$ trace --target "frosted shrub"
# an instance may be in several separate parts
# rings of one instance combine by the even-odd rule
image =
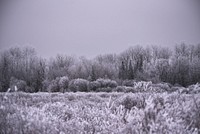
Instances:
[[[188,94],[189,93],[189,89],[184,87],[174,87],[177,88],[178,92],[184,94]]]
[[[27,86],[25,92],[32,93],[36,92],[34,91],[36,90],[32,87]]]
[[[79,91],[83,92],[87,92],[88,91],[88,87],[89,81],[86,81],[88,80],[78,78],[78,79],[71,80],[69,83],[69,89],[74,92]]]
[[[197,84],[191,85],[188,87],[190,93],[200,93],[200,84],[198,82]]]
[[[89,91],[93,91],[104,92],[111,92],[116,86],[117,88],[117,82],[109,79],[105,79],[99,78],[101,79],[98,79],[95,81],[90,82],[88,85],[88,87]]]
[[[22,80],[18,80],[17,84],[16,84],[18,91],[22,91],[29,92],[29,90],[28,90],[26,82]]]
[[[124,86],[118,86],[112,91],[117,92],[125,92],[126,91],[126,87]]]
[[[136,81],[134,80],[124,80],[122,83],[123,86],[134,87]]]
[[[139,90],[133,87],[126,87],[126,92],[130,92],[135,93],[139,92]]]
[[[180,87],[173,86],[173,88],[172,86],[170,90],[172,90],[168,92],[181,92],[179,91]]]
[[[170,93],[171,89],[169,85],[170,84],[164,83],[157,83],[159,84],[155,84],[154,86],[160,88],[161,92],[164,91],[162,92],[166,91],[169,91]]]
[[[58,82],[60,90],[62,90],[64,92],[68,89],[69,79],[67,76],[62,76],[64,77],[60,77],[59,82]]]
[[[49,85],[47,90],[50,92],[59,92],[60,91],[59,82],[58,84],[59,80],[59,77],[55,78],[57,79],[51,81],[50,85]]]
[[[101,87],[103,88],[99,88],[95,91],[100,92],[112,92],[113,90],[113,88],[109,87]]]
[[[88,91],[88,87],[87,89],[89,81],[88,81],[84,79],[76,79],[74,83],[77,87],[77,90],[83,92],[87,92]]]
[[[88,87],[89,91],[96,91],[99,87],[100,89],[101,84],[100,83],[96,81],[93,81],[89,83]]]
[[[116,103],[118,104],[116,105],[123,105],[126,109],[130,110],[134,107],[140,108],[144,108],[145,106],[145,102],[144,97],[143,97],[139,95],[138,96],[134,95],[125,95],[120,98],[119,99]]]
[[[128,93],[129,92],[136,93],[137,91],[134,87],[122,86],[118,86],[112,90],[115,92],[123,92]]]
[[[18,91],[28,92],[32,92],[28,90],[29,88],[27,86],[26,82],[23,80],[19,80],[13,77],[11,77],[10,83],[10,87],[11,91],[15,91],[15,87],[17,87]]]
[[[136,82],[134,83],[134,87],[135,89],[139,89],[139,91],[146,91],[144,92],[151,90],[151,87],[150,87],[152,83],[151,81],[148,82],[142,81],[138,82]]]
[[[152,86],[152,82],[151,81],[147,82],[145,81],[141,81],[137,82],[132,80],[127,80],[123,82],[123,85],[125,85],[129,87],[132,87],[132,91],[130,92],[150,92],[152,89],[151,84]]]
[[[74,79],[70,81],[69,84],[69,90],[75,92],[77,91],[77,86],[75,84],[75,79]]]
[[[99,83],[101,88],[103,88],[108,87],[113,88],[117,87],[117,82],[113,80],[108,79],[104,79],[100,78],[101,79],[98,79],[95,81]]]
[[[15,87],[18,81],[15,77],[11,77],[10,80],[10,86],[9,84],[11,91],[14,91],[14,87]]]
[[[48,80],[44,80],[42,83],[42,91],[47,92],[48,90],[49,84],[50,86],[50,81]]]
[[[156,111],[158,112],[164,108],[164,99],[161,97],[158,96],[154,98],[153,101],[154,105],[154,109],[158,110]]]
[[[64,77],[58,77],[50,82],[47,80],[43,81],[42,85],[43,83],[43,89],[45,92],[45,88],[47,88],[47,91],[52,92],[65,92],[67,90],[68,86],[69,80],[67,76],[62,76]]]
[[[148,91],[151,92],[157,93],[161,93],[166,92],[166,91],[165,87],[161,84],[152,84]]]

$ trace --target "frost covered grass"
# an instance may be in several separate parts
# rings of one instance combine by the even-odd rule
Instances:
[[[63,134],[67,133],[78,134],[92,134],[96,133],[111,134],[111,133],[118,134],[152,133],[157,133],[162,134],[166,133],[178,134],[176,133],[192,134],[190,133],[196,134],[200,133],[200,94],[180,94],[176,92],[172,93],[115,93],[117,92],[109,93],[105,93],[101,92],[97,93],[86,93],[82,92],[72,93],[32,93],[15,92],[11,93],[0,93],[0,134],[21,134],[25,133],[30,134],[36,134],[40,133],[45,134]]]

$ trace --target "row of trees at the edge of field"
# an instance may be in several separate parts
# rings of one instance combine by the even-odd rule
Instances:
[[[118,55],[114,54],[100,55],[95,58],[90,60],[84,57],[77,58],[72,56],[58,55],[56,57],[49,60],[38,57],[34,49],[27,47],[23,48],[15,47],[0,53],[0,91],[6,91],[10,87],[17,86],[19,90],[30,92],[47,91],[57,91],[69,89],[76,92],[81,84],[81,90],[85,91],[94,90],[92,89],[99,86],[103,88],[107,86],[98,85],[103,81],[104,85],[111,84],[111,88],[122,84],[123,80],[150,81],[155,83],[164,82],[186,86],[200,82],[200,44],[196,45],[188,45],[183,43],[178,45],[171,49],[165,47],[153,46],[143,47],[138,45],[138,46],[131,47]],[[84,85],[88,85],[88,81],[90,88],[84,89]]]

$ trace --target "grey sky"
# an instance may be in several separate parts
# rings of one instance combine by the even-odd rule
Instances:
[[[172,45],[183,42],[191,44],[195,44],[200,43],[200,0],[1,0],[0,5],[0,49],[4,49],[13,46],[20,45],[24,46],[29,45],[35,48],[39,55],[46,57],[54,56],[58,53],[70,55],[93,57],[99,54],[110,53],[119,53],[126,49],[132,45],[149,45],[153,44],[158,45]]]

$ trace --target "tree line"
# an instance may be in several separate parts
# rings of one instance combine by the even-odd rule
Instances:
[[[29,92],[47,91],[54,92],[60,91],[64,92],[69,91],[93,91],[102,88],[108,87],[112,88],[118,85],[122,85],[124,81],[128,80],[139,81],[151,81],[155,83],[165,82],[173,85],[178,84],[186,87],[186,86],[200,82],[200,44],[194,45],[190,45],[183,43],[181,44],[175,45],[173,49],[159,46],[148,46],[144,47],[139,45],[131,47],[119,54],[111,54],[99,55],[93,59],[88,59],[84,57],[75,57],[59,54],[55,57],[50,59],[45,59],[38,56],[34,48],[26,47],[22,48],[18,47],[11,48],[0,53],[0,91],[5,92],[9,88],[16,86],[19,90]]]

